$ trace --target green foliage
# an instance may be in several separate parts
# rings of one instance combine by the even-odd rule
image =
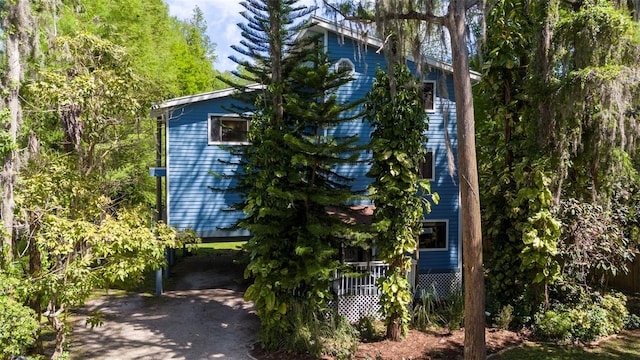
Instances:
[[[25,226],[18,232],[20,249],[26,257],[18,259],[25,270],[12,275],[19,282],[9,300],[29,304],[39,315],[46,315],[57,333],[56,356],[62,354],[65,331],[60,319],[71,306],[82,304],[92,288],[141,280],[144,272],[163,266],[165,248],[194,240],[190,234],[179,235],[164,224],[151,226],[149,208],[155,200],[153,194],[154,185],[146,170],[153,163],[155,120],[147,118],[150,105],[161,98],[211,90],[218,85],[212,65],[214,46],[205,35],[206,26],[201,13],[195,12],[192,20],[186,22],[169,17],[167,5],[161,0],[106,1],[98,0],[81,3],[62,2],[52,7],[33,5],[38,29],[33,33],[40,45],[32,54],[43,55],[32,62],[34,73],[25,72],[25,84],[20,94],[29,110],[24,111],[24,126],[16,142],[0,134],[0,152],[26,148],[16,188],[16,220]],[[35,59],[25,56],[24,65]],[[0,117],[7,116],[3,108]],[[20,42],[32,43],[26,38]]]
[[[616,213],[609,209],[603,209],[600,205],[581,202],[576,199],[571,198],[562,201],[559,213],[563,226],[567,231],[563,234],[559,256],[563,263],[563,271],[567,280],[577,284],[583,284],[587,286],[600,287],[605,276],[628,272],[627,263],[634,258],[634,251],[629,245],[629,239],[625,237],[623,226],[624,222],[616,218]]]
[[[340,316],[334,315],[333,319],[330,319],[328,323],[330,331],[328,336],[324,338],[323,354],[333,357],[340,360],[344,360],[351,359],[355,353],[359,344],[359,334],[356,328],[345,318]]]
[[[628,160],[638,151],[634,142],[638,135],[634,125],[634,110],[639,102],[637,57],[640,53],[635,28],[627,14],[618,10],[609,1],[586,1],[575,7],[563,2],[530,2],[514,0],[492,7],[488,15],[487,44],[485,71],[479,92],[483,108],[478,119],[481,181],[485,239],[489,243],[487,260],[489,289],[499,305],[512,304],[517,315],[525,321],[545,299],[544,292],[551,286],[551,301],[557,292],[552,287],[584,285],[598,287],[604,275],[626,271],[624,262],[632,258],[639,227],[635,218],[637,206],[637,164]],[[555,101],[548,101],[551,93]]]
[[[56,323],[71,307],[83,304],[93,289],[121,283],[125,281],[134,282],[142,280],[144,272],[159,268],[164,265],[164,252],[166,247],[176,247],[181,245],[174,230],[160,223],[152,231],[149,212],[139,207],[114,207],[110,199],[96,190],[100,185],[98,177],[85,176],[77,169],[78,165],[71,156],[53,156],[47,157],[43,156],[23,171],[22,185],[16,197],[24,215],[23,221],[28,222],[31,230],[26,240],[33,267],[24,291],[28,299],[39,307],[46,308],[50,321]],[[61,325],[55,327],[60,336],[67,330]],[[65,337],[57,336],[57,341]],[[63,344],[56,344],[61,348]]]
[[[509,330],[514,318],[513,310],[514,310],[513,306],[509,304],[501,308],[498,314],[495,316],[494,320],[495,328],[502,329]]]
[[[529,169],[530,164],[522,163],[517,166],[514,172],[514,177],[517,185],[518,191],[514,199],[510,201],[512,216],[517,219],[521,216],[521,210],[528,219],[515,225],[516,229],[521,232],[523,247],[520,254],[521,263],[520,268],[533,275],[532,283],[536,284],[541,283],[546,285],[555,283],[559,279],[560,267],[554,257],[557,253],[557,243],[560,236],[560,223],[553,215],[550,209],[552,200],[552,196],[549,190],[549,179],[543,171],[543,165],[535,164]]]
[[[638,47],[630,45],[634,36],[634,25],[632,20],[628,15],[615,8],[610,1],[591,1],[586,2],[578,11],[564,11],[563,16],[557,25],[556,35],[559,40],[557,46],[561,48],[562,63],[568,67],[563,71],[570,71],[590,67],[604,66],[613,62],[626,61],[636,61]]]
[[[486,258],[488,272],[487,283],[489,296],[496,299],[496,312],[505,304],[514,304],[516,313],[521,316],[530,316],[543,299],[542,295],[545,284],[555,281],[559,274],[559,267],[553,257],[557,251],[555,243],[559,234],[559,224],[553,216],[549,165],[540,154],[541,150],[537,143],[539,129],[532,117],[533,110],[529,95],[528,72],[532,49],[538,39],[523,34],[540,32],[535,29],[542,23],[545,4],[510,0],[492,8],[487,17],[487,42],[483,77],[478,89],[477,103],[481,109],[478,113],[478,135],[479,171],[483,211],[483,234],[488,252]]]
[[[438,327],[445,323],[440,310],[441,302],[433,286],[430,290],[420,289],[418,300],[415,304],[413,309],[412,324],[413,327],[421,331],[426,331],[434,327]]]
[[[359,335],[359,340],[366,343],[379,341],[383,339],[384,334],[382,329],[376,325],[377,320],[372,316],[365,316],[361,317],[355,325],[355,329],[356,329]]]
[[[407,280],[406,273],[403,268],[396,267],[395,269],[389,268],[384,277],[379,278],[377,284],[381,290],[379,302],[381,306],[381,313],[385,315],[385,321],[386,325],[395,323],[399,325],[403,335],[406,334],[410,320],[410,314],[408,308],[412,300],[411,291],[409,284]]]
[[[311,355],[318,358],[328,356],[338,359],[350,359],[355,352],[359,341],[357,329],[343,317],[338,315],[330,309],[324,309],[320,312],[315,308],[310,307],[303,299],[297,299],[290,303],[291,308],[286,317],[283,321],[289,322],[289,326],[292,330],[288,337],[280,339],[279,347],[288,351]]]
[[[17,149],[15,142],[10,134],[4,129],[0,129],[0,157],[3,157],[9,154],[13,151]],[[4,124],[8,123],[9,113],[9,108],[2,108],[0,111],[0,123]]]
[[[624,329],[629,330],[635,330],[640,329],[640,316],[639,316],[635,314],[630,314],[624,321]]]
[[[24,284],[16,272],[17,268],[8,267],[0,269],[0,359],[10,359],[14,356],[23,355],[30,345],[33,344],[37,336],[39,326],[35,312],[21,303],[24,293]]]
[[[578,341],[592,341],[604,336],[618,333],[623,329],[625,320],[629,314],[626,308],[626,296],[617,293],[602,296],[584,297],[578,303],[565,305],[559,303],[551,310],[538,312],[535,316],[534,334],[538,337],[545,340],[551,340],[563,343]]]
[[[561,343],[569,341],[571,337],[572,323],[569,313],[562,308],[555,311],[551,310],[536,314],[535,319],[535,335],[541,339],[548,340],[553,340]]]
[[[417,241],[425,211],[430,211],[430,187],[428,181],[419,179],[418,165],[425,155],[426,131],[428,127],[428,121],[422,105],[420,87],[416,79],[404,64],[393,67],[393,77],[388,76],[381,68],[376,71],[376,80],[371,90],[367,95],[367,116],[373,128],[371,143],[373,162],[368,175],[375,179],[369,187],[369,192],[376,205],[373,221],[373,226],[378,235],[375,242],[380,251],[379,258],[390,265],[386,275],[378,280],[378,285],[382,292],[380,299],[381,309],[387,325],[399,326],[401,334],[405,334],[411,317],[408,308],[412,298],[410,286],[406,278],[410,263],[405,254],[414,252],[417,246]],[[439,198],[435,194],[431,199],[436,203]]]
[[[17,302],[10,297],[4,294],[0,294],[0,359],[10,359],[14,356],[25,354],[26,350],[35,340],[38,328],[39,326],[34,311],[27,307]]]
[[[462,291],[458,291],[451,294],[444,300],[443,309],[443,317],[445,324],[450,331],[454,330],[459,329],[463,326],[464,322],[464,295]]]
[[[265,86],[264,91],[251,91],[239,113],[251,108],[253,115],[248,136],[251,144],[229,150],[242,156],[244,171],[236,177],[244,201],[236,206],[246,214],[236,225],[250,231],[254,235],[247,243],[250,259],[245,275],[253,280],[244,297],[253,302],[261,322],[261,344],[269,349],[292,348],[298,350],[309,346],[314,353],[321,343],[311,339],[311,319],[321,319],[327,303],[331,298],[329,283],[340,266],[338,250],[344,246],[358,246],[366,241],[367,235],[357,226],[345,222],[337,214],[351,214],[348,203],[356,198],[349,188],[350,179],[336,173],[337,166],[357,162],[359,150],[356,137],[342,138],[332,136],[334,127],[357,116],[356,104],[343,101],[336,89],[352,80],[347,71],[335,71],[314,37],[298,38],[292,42],[292,36],[310,25],[296,20],[310,12],[287,1],[258,1],[243,4],[247,10],[247,24],[240,24],[245,41],[235,49],[249,58],[237,61],[244,71],[237,76],[244,80],[259,82]],[[304,301],[305,311],[313,315],[299,319],[293,307]],[[242,88],[243,83],[232,83],[236,87]]]
[[[436,293],[435,288],[428,290],[421,290],[419,298],[414,306],[413,311],[412,325],[417,329],[421,331],[427,331],[433,328],[447,327],[450,331],[459,329],[463,325],[464,319],[464,297],[462,291],[458,291],[451,293],[446,296],[441,296]]]
[[[153,84],[152,91],[141,93],[142,96],[151,96],[154,100],[203,92],[224,87],[221,82],[216,81],[217,72],[213,68],[214,53],[215,46],[206,35],[206,24],[199,9],[195,8],[192,18],[184,20],[169,16],[168,7],[162,0],[95,0],[81,6],[69,4],[60,8],[58,27],[60,34],[73,37],[80,33],[89,33],[126,48],[132,54],[132,66],[138,74]]]
[[[145,117],[150,102],[141,95],[149,91],[146,83],[131,67],[131,58],[124,48],[89,34],[81,34],[74,37],[60,37],[57,44],[62,48],[54,65],[41,72],[40,80],[29,85],[31,100],[42,108],[51,110],[37,114],[32,120],[31,127],[34,134],[42,139],[42,147],[49,150],[71,152],[77,157],[79,164],[78,170],[86,176],[99,175],[102,179],[96,182],[94,191],[113,199],[116,206],[143,204],[151,205],[154,200],[154,184],[146,170],[153,162],[153,136],[155,123]],[[51,136],[56,131],[59,135]]]

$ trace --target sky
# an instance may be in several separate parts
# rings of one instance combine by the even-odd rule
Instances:
[[[232,70],[236,68],[236,64],[227,58],[231,55],[240,55],[230,48],[231,44],[238,44],[242,38],[240,34],[240,29],[235,24],[246,21],[239,13],[245,9],[240,4],[241,0],[165,0],[169,7],[169,14],[183,20],[191,18],[193,14],[193,10],[197,5],[203,12],[207,25],[207,33],[212,42],[216,44],[216,50],[217,60],[214,66],[217,70],[222,71]],[[316,1],[320,4],[320,0],[303,0],[299,3],[306,5],[313,5]],[[321,11],[317,13],[321,16]]]

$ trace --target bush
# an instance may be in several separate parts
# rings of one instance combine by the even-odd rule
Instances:
[[[309,354],[317,358],[326,355],[339,359],[349,359],[355,351],[359,342],[359,337],[357,329],[349,323],[346,318],[327,308],[312,310],[302,302],[293,302],[293,309],[287,313],[287,320],[291,322],[291,332],[282,339],[278,349],[291,351],[302,354]]]
[[[534,316],[534,335],[542,340],[550,340],[562,343],[568,342],[571,340],[572,326],[572,322],[568,312],[563,309],[559,309],[559,311],[554,311],[552,310],[539,313]]]
[[[627,300],[626,296],[620,293],[611,293],[613,294],[608,294],[603,297],[600,305],[607,313],[608,323],[610,327],[607,332],[610,334],[617,333],[624,328],[624,320],[628,317],[629,313],[626,306]]]
[[[327,355],[340,360],[345,359],[351,359],[357,348],[359,341],[359,337],[358,332],[355,327],[351,325],[345,317],[341,316],[335,316],[334,321],[330,321],[329,324],[331,325],[322,341],[322,351],[323,355]]]
[[[621,294],[614,293],[581,300],[581,303],[568,305],[558,304],[552,310],[536,314],[534,318],[534,333],[538,338],[563,343],[575,341],[581,341],[586,342],[595,340],[600,337],[617,333],[624,327],[628,314],[626,307],[626,298]]]
[[[355,326],[358,333],[360,341],[365,343],[378,341],[384,337],[384,330],[379,329],[376,325],[376,319],[372,316],[366,316],[361,318]]]
[[[35,318],[35,314],[33,310],[24,306],[5,295],[0,295],[0,359],[10,358],[24,353],[25,349],[34,343],[39,325]]]
[[[439,301],[434,287],[428,291],[421,288],[419,297],[414,306],[412,314],[412,327],[421,331],[425,331],[432,327],[441,326],[444,320],[438,312],[438,303]]]
[[[445,302],[444,307],[444,312],[443,317],[446,325],[449,329],[451,331],[459,329],[463,325],[464,321],[464,297],[463,292],[459,291],[449,296]]]
[[[510,326],[514,319],[514,309],[512,305],[507,305],[501,308],[501,309],[494,319],[494,323],[497,328],[506,330],[510,328]]]
[[[631,314],[625,319],[624,324],[624,329],[631,330],[633,330],[640,329],[640,318],[639,316],[635,314]]]

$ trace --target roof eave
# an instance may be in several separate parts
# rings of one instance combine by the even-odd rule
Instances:
[[[227,97],[238,93],[240,90],[233,88],[228,88],[220,90],[216,90],[208,92],[169,99],[159,104],[152,105],[151,114],[153,116],[159,116],[166,111],[186,105],[209,100]],[[264,86],[260,84],[251,84],[242,89],[246,91],[255,91],[263,88]]]
[[[334,32],[357,41],[363,42],[370,46],[380,48],[383,46],[383,41],[375,37],[370,36],[367,34],[360,34],[354,29],[341,25],[336,22],[332,22],[318,16],[312,15],[309,21],[313,22],[314,26],[320,27],[325,30]],[[452,64],[438,60],[432,57],[425,57],[424,61],[428,66],[440,69],[453,74],[453,68]],[[481,78],[481,74],[470,69],[469,73],[471,80],[475,83],[479,82]],[[409,60],[415,62],[414,58],[410,55]]]

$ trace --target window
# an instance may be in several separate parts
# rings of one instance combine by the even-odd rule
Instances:
[[[419,248],[422,250],[446,250],[448,247],[448,221],[428,221],[424,220],[422,224],[423,225],[421,234],[419,236]]]
[[[419,166],[418,170],[420,179],[433,180],[434,178],[434,152],[429,150],[425,156],[424,161],[420,161],[418,165]]]
[[[209,144],[247,144],[247,135],[249,128],[249,119],[244,117],[233,115],[227,115],[223,116],[215,115],[210,115],[209,120],[208,133],[209,131],[208,140]]]
[[[355,68],[354,64],[350,60],[346,58],[342,58],[334,65],[335,67],[335,71],[346,71],[349,73],[353,73]]]
[[[431,112],[435,111],[436,96],[435,86],[435,82],[431,81],[424,81],[423,84],[423,94],[422,92],[423,100],[423,106],[426,112]]]

